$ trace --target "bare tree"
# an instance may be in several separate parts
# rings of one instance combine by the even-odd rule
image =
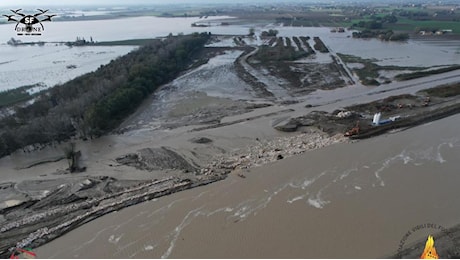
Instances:
[[[78,167],[80,156],[81,158],[81,153],[80,151],[76,151],[76,144],[73,142],[71,142],[68,147],[64,147],[64,153],[66,158],[67,158],[69,166],[69,169],[71,173],[81,169],[80,168],[79,165]]]

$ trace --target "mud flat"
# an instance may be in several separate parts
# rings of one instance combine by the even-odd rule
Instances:
[[[250,66],[247,62],[248,57],[253,54],[257,52],[258,48],[252,48],[254,49],[249,49],[242,53],[236,61],[235,59],[234,65],[239,77],[247,83],[252,86],[256,94],[260,97],[271,99],[274,97],[273,93],[269,91],[267,85],[259,80],[255,76],[250,73]]]
[[[396,96],[392,96],[379,100],[367,103],[345,107],[334,111],[330,113],[323,111],[313,111],[306,115],[285,120],[274,126],[276,130],[287,132],[294,132],[303,127],[309,127],[314,126],[331,135],[343,133],[355,127],[359,126],[359,131],[350,136],[351,139],[363,139],[383,134],[395,130],[400,130],[419,125],[460,113],[460,103],[458,99],[458,83],[437,87],[418,92],[416,95],[404,94]],[[382,113],[381,124],[377,125],[373,124],[373,116],[377,113]]]

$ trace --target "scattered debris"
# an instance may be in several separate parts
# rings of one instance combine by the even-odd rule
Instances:
[[[340,111],[336,116],[339,118],[348,118],[352,116],[353,115],[352,112],[348,111]]]
[[[141,170],[146,170],[151,171],[156,170],[169,169],[186,171],[191,172],[196,172],[197,168],[189,163],[189,162],[176,152],[166,147],[161,147],[159,148],[148,148],[142,149],[135,153],[128,154],[124,156],[116,158],[116,161],[121,164],[131,166]]]
[[[213,140],[206,137],[198,137],[190,139],[190,142],[194,143],[203,144],[209,143],[213,142]]]

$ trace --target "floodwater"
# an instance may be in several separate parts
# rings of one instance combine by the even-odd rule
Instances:
[[[74,41],[77,37],[83,37],[87,39],[91,37],[96,41],[109,41],[161,37],[166,36],[170,33],[176,34],[181,32],[186,33],[190,33],[198,31],[208,31],[209,28],[191,27],[191,24],[195,22],[200,23],[204,23],[212,18],[205,19],[196,17],[182,18],[166,18],[149,16],[147,17],[138,17],[119,19],[102,20],[49,22],[43,23],[45,30],[42,36],[23,36],[19,38],[23,41]],[[0,25],[0,42],[5,43],[12,37],[18,38],[14,29],[15,23],[6,24]],[[227,18],[226,16],[218,16],[211,19],[222,19]],[[213,27],[225,31],[226,27]],[[233,27],[229,27],[230,31],[236,32]],[[247,33],[247,30],[241,33]]]
[[[129,128],[135,127],[137,129],[141,128],[153,130],[160,127],[164,124],[196,124],[197,119],[191,116],[200,113],[207,113],[208,117],[213,114],[218,118],[225,115],[238,113],[237,108],[241,106],[241,100],[251,100],[255,99],[255,94],[250,86],[238,77],[233,65],[234,62],[243,51],[225,51],[225,52],[212,58],[205,64],[177,78],[170,83],[163,86],[152,95],[151,100],[148,105],[140,114],[136,116],[136,120],[130,124]]]
[[[289,37],[298,36],[310,36],[309,44],[313,47],[314,44],[313,37],[316,36],[320,37],[328,48],[335,53],[341,53],[353,55],[367,59],[377,59],[376,63],[380,65],[413,66],[420,66],[418,67],[458,64],[460,61],[460,46],[457,41],[451,41],[410,40],[407,42],[387,42],[376,39],[356,39],[351,37],[353,31],[347,31],[344,33],[331,33],[329,28],[315,27],[272,27],[279,30],[279,36]],[[261,28],[260,29],[265,30],[268,28]]]
[[[107,41],[158,37],[167,35],[171,32],[176,34],[182,32],[189,33],[195,31],[189,24],[201,20],[197,18],[174,18],[174,22],[167,18],[147,17],[137,17],[124,19],[85,21],[57,22],[48,22],[44,23],[45,30],[41,36],[17,36],[14,30],[15,24],[0,24],[0,91],[17,88],[17,87],[41,83],[48,87],[63,83],[83,74],[94,71],[101,65],[109,63],[113,59],[126,54],[137,47],[133,46],[83,47],[68,47],[64,45],[50,44],[43,46],[19,46],[15,47],[6,45],[7,41],[13,38],[26,42],[59,42],[74,41],[78,37],[96,41]],[[67,69],[68,65],[75,65],[76,68]]]
[[[168,258],[371,258],[388,256],[396,251],[401,240],[408,230],[419,224],[433,223],[447,227],[457,224],[460,214],[458,204],[460,176],[459,172],[460,138],[458,132],[460,115],[451,117],[403,131],[355,143],[335,145],[250,170],[244,179],[232,175],[226,180],[206,186],[178,193],[124,209],[97,219],[37,249],[38,256],[45,258]],[[426,236],[425,232],[419,232],[410,237],[407,244]]]
[[[242,53],[242,51],[227,51],[222,54],[210,59],[207,63],[192,71],[174,80],[171,84],[182,92],[195,91],[199,91],[204,92],[211,96],[229,98],[236,100],[250,97],[253,93],[252,88],[239,78],[233,68],[233,63]]]
[[[100,65],[109,63],[112,59],[126,54],[137,47],[133,46],[119,46],[77,47],[71,48],[64,45],[59,45],[49,44],[44,46],[18,46],[0,45],[0,91],[17,88],[21,86],[32,85],[40,83],[46,87],[50,87],[58,84],[62,84],[83,74],[96,70]]]
[[[191,27],[192,23],[215,25],[214,19],[220,21],[227,19],[232,23],[231,17],[218,16],[205,19],[196,17],[182,18],[140,17],[108,20],[86,21],[54,22],[44,23],[45,30],[42,36],[16,36],[14,29],[14,24],[0,24],[0,90],[9,89],[42,82],[49,86],[67,81],[77,76],[94,70],[101,65],[107,63],[112,59],[125,54],[135,47],[81,47],[72,49],[64,46],[48,45],[44,46],[12,47],[5,44],[11,38],[19,39],[25,42],[36,41],[52,42],[63,41],[73,41],[78,37],[83,37],[88,40],[92,37],[95,41],[107,41],[159,37],[165,36],[169,34],[200,32],[210,32],[214,34],[235,35],[243,35],[248,33],[250,27],[254,27],[258,36],[262,30],[275,29],[279,31],[279,36],[287,37],[300,36],[319,36],[334,53],[338,52],[376,60],[379,65],[416,66],[432,66],[458,64],[460,59],[460,47],[457,41],[449,41],[411,40],[406,43],[392,42],[385,42],[375,39],[365,40],[351,38],[351,30],[344,33],[331,33],[329,28],[295,27],[255,24],[202,27]],[[331,62],[329,55],[318,53],[314,62]],[[262,40],[247,40],[248,44],[257,45],[263,44]],[[77,65],[77,69],[68,70],[66,65]],[[232,45],[232,41],[228,39],[223,45]],[[313,46],[313,38],[308,42]],[[220,46],[216,43],[212,46]]]

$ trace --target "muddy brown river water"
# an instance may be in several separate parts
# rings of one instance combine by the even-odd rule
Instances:
[[[458,224],[460,217],[459,197],[460,139],[458,132],[460,115],[451,117],[407,130],[354,143],[334,145],[252,169],[244,174],[248,177],[240,178],[233,174],[226,180],[206,186],[182,192],[124,209],[97,219],[35,250],[40,258],[155,258],[163,257],[178,258],[259,258],[340,258],[385,257],[395,252],[403,236],[411,227],[428,222],[448,227]],[[418,232],[411,236],[406,243],[410,243],[425,236],[425,232]]]

